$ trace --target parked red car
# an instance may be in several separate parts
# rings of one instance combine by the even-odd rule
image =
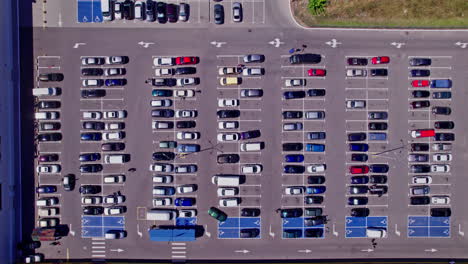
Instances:
[[[350,166],[349,169],[350,173],[353,174],[364,174],[369,172],[369,167],[365,165],[361,166]]]
[[[308,71],[308,75],[311,76],[325,76],[326,74],[326,70],[324,69],[309,69]]]
[[[390,58],[387,56],[383,56],[379,57],[373,57],[371,60],[372,64],[386,64],[390,62]]]
[[[188,65],[197,64],[199,61],[198,57],[177,57],[175,61],[176,63],[176,65]]]
[[[414,80],[411,82],[412,86],[413,87],[428,87],[430,83],[429,80]]]

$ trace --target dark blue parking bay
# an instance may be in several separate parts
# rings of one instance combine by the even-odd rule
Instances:
[[[103,20],[101,8],[101,0],[77,0],[77,21],[80,23],[101,23]]]

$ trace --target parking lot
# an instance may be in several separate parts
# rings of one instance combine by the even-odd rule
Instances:
[[[59,101],[62,107],[54,109],[35,109],[39,112],[59,112],[57,120],[37,120],[38,133],[61,133],[60,140],[39,142],[37,156],[58,154],[58,161],[36,161],[35,165],[60,165],[60,172],[35,174],[36,184],[56,186],[58,192],[38,194],[37,198],[58,197],[58,205],[35,207],[36,212],[44,207],[58,208],[57,221],[70,227],[70,233],[59,241],[66,250],[43,243],[39,250],[51,259],[128,259],[242,259],[327,258],[336,253],[332,258],[391,258],[397,251],[403,257],[421,258],[463,256],[465,218],[463,182],[466,119],[462,115],[464,56],[457,57],[454,51],[438,51],[430,54],[416,50],[342,48],[334,49],[306,40],[300,42],[306,47],[291,54],[286,44],[277,48],[269,43],[274,34],[244,41],[223,34],[227,44],[218,48],[208,43],[173,42],[161,39],[156,48],[143,48],[127,41],[137,39],[141,32],[126,29],[119,37],[110,32],[102,33],[107,37],[69,51],[79,36],[50,46],[46,38],[58,32],[44,32],[35,45],[35,78],[44,73],[64,73],[64,80],[59,82],[36,81],[35,88],[60,87],[62,94],[55,96],[38,96],[36,101]],[[149,229],[174,227],[181,229],[196,228],[196,241],[155,242],[150,240]],[[83,65],[82,60],[91,57],[104,59],[110,56],[126,56],[129,61],[122,64]],[[322,55],[319,63],[290,64],[290,56],[308,53]],[[176,212],[174,219],[164,221],[149,220],[146,214],[154,208]],[[232,186],[215,183],[213,176],[239,176],[239,184]],[[68,174],[76,175],[76,190],[65,191],[61,180]],[[206,213],[213,206],[228,214],[227,221],[217,221]],[[114,213],[86,215],[83,210],[90,206],[115,209]],[[431,58],[431,66],[409,66],[412,58]],[[451,88],[430,88],[430,81],[451,80]],[[430,69],[428,77],[409,77],[409,70]],[[79,188],[88,185],[98,186],[100,190],[93,194],[80,194]],[[450,208],[451,216],[431,216],[431,209]],[[106,96],[82,98],[82,92],[104,90]],[[249,62],[243,61],[246,54],[264,54],[264,60]],[[113,232],[126,231],[124,239],[105,239],[109,230]],[[42,123],[59,123],[60,127],[52,132],[39,129]],[[435,121],[455,122],[455,128],[435,128]],[[109,143],[123,143],[125,147],[110,152],[103,146]],[[433,107],[450,107],[451,114],[433,114]],[[367,59],[367,65],[348,65],[349,58]],[[178,64],[178,57],[196,57],[194,64]],[[101,69],[103,74],[96,76],[84,75],[83,69]],[[454,133],[455,141],[441,140],[437,133]],[[103,129],[85,128],[85,122],[102,122]],[[389,56],[389,63],[373,64],[372,58]],[[451,98],[432,98],[436,92],[451,92]],[[172,65],[157,65],[154,60],[172,58]],[[375,69],[386,69],[388,76],[372,76]],[[424,87],[413,87],[414,80],[429,81]],[[430,106],[412,106],[414,101],[428,101]],[[350,70],[361,70],[367,73],[353,76],[346,73]],[[412,138],[413,131],[432,135]],[[111,69],[121,73],[116,76],[105,76]],[[103,116],[99,119],[89,118],[95,114]],[[337,245],[343,250],[336,254]],[[416,99],[414,91],[421,91]],[[427,144],[419,148],[413,144]],[[112,157],[123,161],[109,161]],[[45,217],[36,215],[38,221]]]

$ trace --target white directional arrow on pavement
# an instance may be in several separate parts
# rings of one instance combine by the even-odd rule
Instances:
[[[432,252],[433,253],[439,251],[437,249],[433,248],[429,249],[426,249],[423,251],[428,252]]]
[[[375,250],[369,248],[367,249],[360,250],[363,252],[368,252],[369,253],[374,251]]]
[[[277,48],[281,46],[280,45],[284,44],[284,42],[281,42],[279,38],[275,38],[273,41],[267,42]]]
[[[458,233],[462,236],[464,236],[465,233],[463,232],[461,228],[461,224],[459,224],[459,229]]]
[[[337,42],[337,40],[335,39],[333,39],[330,41],[325,42],[325,43],[333,48],[337,48],[339,44],[343,44],[341,42]]]
[[[269,234],[270,236],[275,237],[275,233],[272,232],[272,227],[270,224]]]
[[[118,248],[120,249],[110,249],[110,251],[119,252],[119,253],[124,251],[125,250]]]
[[[397,225],[397,224],[395,224],[395,234],[398,236],[402,235],[401,234],[399,230],[398,232]]]
[[[75,43],[73,47],[74,48],[76,49],[77,48],[81,45],[86,45],[86,43]]]
[[[241,250],[236,250],[235,252],[237,253],[241,253],[245,254],[251,252],[248,250],[245,249]]]
[[[137,224],[137,233],[139,237],[142,237],[142,233],[139,228],[139,224]]]
[[[459,41],[454,44],[461,47],[459,48],[466,48],[468,45],[468,43],[464,42],[461,42]]]
[[[307,249],[303,250],[298,250],[298,252],[304,253],[308,253],[313,252],[311,250]]]
[[[72,230],[72,224],[69,224],[69,233],[73,236],[75,236],[75,231]]]
[[[333,235],[338,236],[339,235],[337,231],[335,229],[335,222],[333,225]]]
[[[221,46],[228,43],[224,42],[221,42],[213,41],[209,43],[213,45],[217,48],[223,47]]]
[[[141,41],[136,44],[138,44],[145,48],[148,48],[150,44],[151,45],[156,44],[152,42],[147,42]]]
[[[399,49],[400,48],[404,45],[406,44],[404,43],[392,42],[391,45],[392,45]]]

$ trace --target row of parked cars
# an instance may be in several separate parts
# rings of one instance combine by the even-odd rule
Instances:
[[[312,141],[307,143],[299,142],[289,142],[282,145],[283,151],[287,153],[284,157],[283,173],[288,174],[302,174],[306,172],[310,174],[304,183],[308,185],[286,186],[283,191],[285,195],[298,196],[302,196],[305,206],[318,206],[324,202],[323,194],[327,191],[325,185],[326,179],[325,174],[326,168],[326,164],[311,164],[307,166],[303,164],[305,160],[307,152],[325,152],[325,146],[324,141],[326,137],[326,132],[322,131],[312,131],[308,132],[304,132],[306,139]],[[303,226],[307,229],[292,229],[288,228],[283,230],[283,238],[296,238],[301,237],[316,238],[323,237],[324,233],[322,226],[327,223],[327,218],[323,214],[323,209],[319,207],[308,207],[304,208],[298,208],[280,209],[280,218],[303,217]],[[305,120],[325,120],[325,111],[321,110],[310,111],[308,108],[303,111],[297,110],[287,110],[282,112],[283,122],[283,131],[287,133],[289,131],[300,131],[304,129],[303,122],[298,122]],[[294,89],[291,91],[287,91],[283,93],[284,100],[299,99],[309,96],[314,97],[318,96],[322,97],[326,95],[324,89],[310,89],[306,90],[307,79],[299,78],[285,79],[284,87]],[[304,63],[311,64],[319,63],[321,60],[321,55],[317,54],[300,54],[289,57],[290,64],[300,64]],[[326,76],[326,70],[321,68],[312,68],[307,71],[309,76],[314,76],[321,77]]]
[[[42,142],[59,141],[62,139],[62,134],[54,131],[58,131],[61,127],[60,116],[61,100],[44,100],[46,96],[58,96],[62,93],[56,92],[49,93],[49,89],[56,91],[62,91],[58,86],[52,88],[37,88],[33,89],[33,95],[36,96],[35,113],[35,134],[38,144],[42,144]],[[39,197],[36,201],[38,220],[36,225],[43,228],[59,226],[60,222],[59,198],[55,196],[48,196],[58,192],[58,185],[46,184],[48,185],[39,185],[35,190]],[[42,153],[38,152],[36,171],[38,178],[45,174],[58,174],[63,170],[59,162],[60,158],[60,153]],[[38,75],[38,81],[42,83],[49,83],[60,82],[64,80],[64,75],[61,73],[43,73]],[[35,260],[38,255],[27,257],[29,261]]]
[[[181,184],[175,185],[175,176],[172,174],[189,174],[198,172],[198,166],[195,164],[176,164],[175,161],[179,156],[200,151],[200,145],[192,142],[200,139],[201,133],[193,130],[197,125],[195,118],[198,117],[198,111],[194,109],[175,109],[177,100],[166,98],[173,95],[163,96],[167,92],[172,92],[172,90],[159,90],[153,90],[152,95],[160,98],[151,100],[150,104],[152,108],[151,112],[153,129],[174,129],[174,121],[176,130],[174,140],[159,141],[159,148],[162,150],[153,153],[152,158],[156,163],[150,165],[149,170],[154,173],[152,177],[153,187],[152,193],[153,195],[152,206],[162,210],[168,206],[185,207],[190,207],[173,211],[174,217],[195,217],[198,211],[191,206],[196,206],[196,198],[191,197],[198,189],[197,184]],[[197,67],[191,66],[199,63],[199,57],[157,57],[153,59],[154,73],[156,77],[152,79],[151,84],[159,88],[166,88],[192,86],[198,85],[201,80],[197,77],[190,76],[197,73]],[[184,90],[189,92],[188,97],[195,96],[195,90]],[[182,78],[173,78],[174,75]],[[183,197],[171,197],[179,195]],[[165,121],[170,118],[172,121]],[[181,90],[176,90],[176,93]]]
[[[104,169],[104,164],[124,164],[130,161],[131,155],[123,153],[126,147],[123,141],[127,137],[125,130],[126,126],[125,121],[128,115],[127,111],[123,109],[116,110],[94,111],[86,111],[82,112],[82,131],[80,135],[80,141],[100,142],[100,147],[94,151],[80,154],[78,158],[80,163],[79,171],[83,175],[103,173]],[[82,68],[80,73],[86,78],[82,80],[82,86],[86,88],[81,94],[83,98],[96,97],[102,97],[106,96],[106,87],[119,86],[126,86],[127,80],[123,77],[127,74],[127,70],[124,66],[130,62],[128,56],[108,56],[106,57],[85,57],[81,59]],[[127,208],[124,204],[127,198],[120,192],[116,192],[109,194],[105,194],[104,187],[116,184],[123,184],[127,179],[125,174],[120,172],[112,174],[104,174],[102,181],[103,185],[81,185],[79,191],[81,195],[82,215],[122,215],[126,213]],[[108,230],[104,235],[106,239],[120,239],[127,236],[126,230]]]
[[[428,138],[429,142],[425,141],[423,142],[417,141],[411,144],[411,148],[408,157],[409,167],[411,175],[410,200],[410,205],[448,205],[451,201],[449,196],[439,194],[431,195],[431,185],[433,181],[437,181],[445,174],[450,172],[451,168],[450,163],[453,158],[451,153],[452,147],[451,141],[454,141],[455,137],[454,133],[449,132],[456,127],[454,121],[435,121],[432,128],[412,130],[411,137],[415,139],[422,138]],[[415,101],[410,102],[410,108],[427,108],[431,107],[430,111],[431,115],[447,117],[451,115],[452,111],[449,106],[431,105],[430,95],[432,91],[432,99],[451,99],[451,94],[452,80],[448,79],[438,79],[428,80],[423,77],[430,77],[430,69],[423,68],[433,65],[431,58],[412,58],[410,61],[410,66],[421,67],[423,69],[412,69],[410,73],[411,77],[424,78],[411,81],[411,87],[416,89],[412,91],[412,95]],[[446,217],[451,215],[451,209],[446,207],[430,208],[430,215],[435,217],[442,216]],[[435,100],[431,101],[438,103],[441,101]],[[435,93],[431,89],[437,89]],[[431,139],[437,142],[432,143]]]
[[[184,22],[188,22],[190,15],[190,5],[186,3],[167,3],[160,1],[147,0],[145,1],[139,0],[135,1],[127,0],[123,1],[101,0],[101,8],[104,21],[121,20],[123,19],[128,20],[137,20],[149,22],[154,22],[156,21],[161,24],[170,23],[175,23],[179,21]]]

